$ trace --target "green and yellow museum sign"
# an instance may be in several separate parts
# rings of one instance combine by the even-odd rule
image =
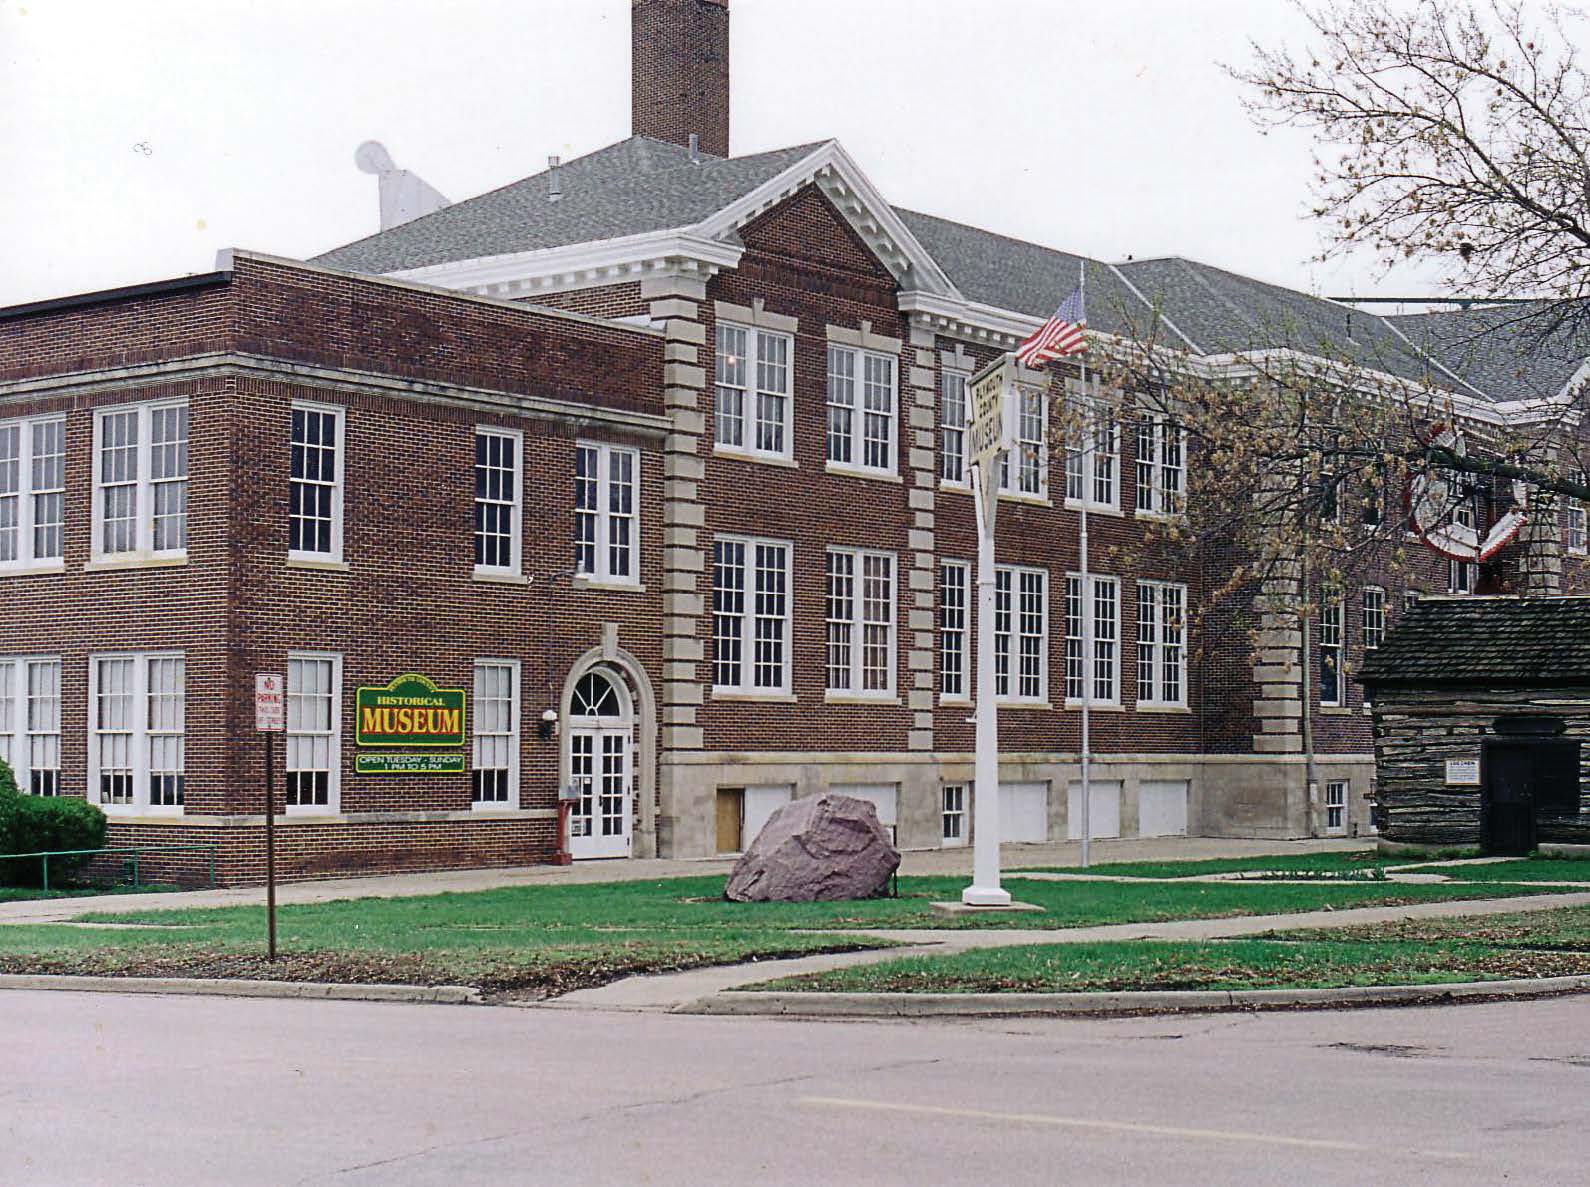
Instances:
[[[383,687],[358,687],[356,694],[356,746],[394,749],[462,749],[466,736],[466,690],[441,688],[424,675],[407,672]],[[355,761],[355,771],[362,774],[453,774],[465,771],[463,754],[426,754],[358,755]]]

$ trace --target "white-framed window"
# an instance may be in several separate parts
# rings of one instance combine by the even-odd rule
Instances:
[[[964,847],[968,842],[967,815],[967,783],[952,783],[942,787],[941,836],[943,847]]]
[[[1343,647],[1343,603],[1339,595],[1327,592],[1322,599],[1320,618],[1319,676],[1321,705],[1335,707],[1343,704],[1344,692],[1344,677],[1342,661]]]
[[[91,656],[89,663],[89,799],[110,814],[137,813],[182,813],[185,797],[185,661],[182,653],[134,653]]]
[[[1144,412],[1140,415],[1137,424],[1137,475],[1136,510],[1140,515],[1173,516],[1181,513],[1185,491],[1185,429],[1163,413]]]
[[[827,461],[837,466],[869,472],[892,473],[896,471],[897,360],[892,356],[832,344],[828,346]]]
[[[575,573],[597,581],[625,584],[638,583],[638,505],[639,453],[636,449],[603,444],[579,443],[576,448],[575,496]]]
[[[1001,458],[1000,493],[1041,497],[1047,494],[1048,460],[1047,440],[1047,393],[1045,389],[1021,384],[1017,390],[1016,442],[1013,448]]]
[[[1347,829],[1347,804],[1350,785],[1348,781],[1328,781],[1325,785],[1324,805],[1325,809],[1325,831],[1329,833],[1345,833]]]
[[[99,558],[152,556],[175,557],[186,553],[187,533],[189,413],[186,401],[149,403],[102,410],[95,417],[93,532],[92,556]]]
[[[826,553],[827,625],[826,687],[829,692],[861,696],[886,696],[894,693],[895,611],[894,554],[851,548],[830,548]]]
[[[1423,592],[1415,589],[1405,589],[1403,597],[1403,607],[1405,611],[1417,604],[1424,596]]]
[[[968,424],[968,388],[970,376],[963,371],[945,370],[941,379],[940,422],[940,440],[941,478],[948,483],[963,485],[969,482],[966,454],[966,435]]]
[[[793,338],[789,335],[719,321],[716,331],[714,442],[720,448],[769,457],[790,458],[792,451],[791,409]]]
[[[713,688],[719,692],[783,694],[790,690],[789,658],[791,626],[789,591],[790,569],[789,542],[719,535],[713,543]]]
[[[473,749],[471,771],[471,805],[477,809],[514,809],[519,805],[520,760],[520,664],[512,660],[477,660],[474,665]]]
[[[1073,397],[1072,409],[1080,414],[1080,423],[1072,428],[1066,450],[1066,503],[1071,506],[1087,505],[1090,509],[1115,510],[1119,509],[1119,432],[1113,409],[1104,400]]]
[[[65,418],[59,414],[0,424],[0,569],[33,567],[62,561],[64,552]]]
[[[939,611],[940,658],[940,696],[947,700],[962,700],[970,698],[969,680],[970,568],[965,562],[945,561],[940,565]]]
[[[1478,576],[1479,567],[1476,563],[1452,559],[1448,560],[1448,578],[1449,592],[1455,594],[1469,594],[1473,593]],[[1456,526],[1474,530],[1476,526],[1473,507],[1466,501],[1462,501],[1454,507],[1451,514],[1451,521]]]
[[[60,742],[61,661],[55,657],[0,658],[0,758],[11,768],[20,792],[50,796],[61,793]]]
[[[1365,586],[1362,592],[1362,644],[1365,651],[1376,650],[1383,642],[1386,624],[1385,589],[1373,586]]]
[[[1587,530],[1587,505],[1585,501],[1565,496],[1563,504],[1565,539],[1564,543],[1568,552],[1584,556],[1590,546],[1590,530]],[[1581,474],[1575,476],[1581,482],[1585,482],[1585,475]]]
[[[288,658],[287,694],[285,811],[295,814],[335,813],[340,807],[342,657],[334,653],[291,653]]]
[[[994,662],[996,696],[1003,701],[1041,703],[1047,699],[1047,573],[1044,569],[1013,566],[997,566],[995,572]]]
[[[474,567],[478,572],[517,575],[521,567],[522,480],[522,433],[515,430],[482,427],[476,429],[474,473]]]
[[[1090,575],[1088,596],[1084,598],[1083,581],[1079,574],[1068,574],[1066,589],[1066,698],[1068,704],[1080,704],[1086,689],[1090,694],[1092,704],[1119,705],[1119,659],[1120,613],[1119,583],[1116,578]],[[1084,605],[1092,609],[1092,656],[1085,655]],[[1091,689],[1084,684],[1091,674]]]
[[[1186,585],[1155,581],[1139,581],[1138,586],[1138,685],[1137,702],[1140,706],[1185,707],[1187,702],[1185,674],[1185,633]]]
[[[344,483],[344,411],[341,407],[294,402],[291,409],[291,437],[289,547],[289,558],[339,562],[342,558]]]

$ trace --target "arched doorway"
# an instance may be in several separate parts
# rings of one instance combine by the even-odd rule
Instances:
[[[579,793],[570,815],[570,851],[575,859],[627,857],[631,855],[634,776],[633,764],[635,717],[633,700],[621,675],[603,665],[587,669],[570,692],[567,721],[569,780]]]

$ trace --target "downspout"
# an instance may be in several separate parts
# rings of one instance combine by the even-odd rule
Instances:
[[[1309,565],[1308,542],[1306,537],[1301,567],[1301,598],[1298,615],[1301,638],[1301,675],[1300,684],[1301,732],[1305,766],[1305,826],[1308,837],[1316,836],[1316,805],[1318,797],[1318,776],[1313,731],[1312,697],[1313,685],[1311,619],[1307,609],[1310,577]]]

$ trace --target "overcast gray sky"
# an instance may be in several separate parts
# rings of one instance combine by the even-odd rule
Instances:
[[[396,160],[457,201],[540,170],[551,152],[571,158],[629,135],[629,0],[0,0],[0,306],[208,270],[221,246],[304,257],[377,230],[377,180],[354,169],[352,150],[365,138],[384,140]],[[1240,107],[1241,89],[1218,64],[1246,61],[1248,40],[1300,42],[1301,20],[1279,0],[732,0],[733,149],[736,154],[837,137],[891,202],[1104,259],[1180,254],[1312,292],[1433,292],[1430,275],[1379,276],[1369,261],[1317,266],[1318,228],[1306,217],[1311,143],[1302,132],[1257,133]]]

